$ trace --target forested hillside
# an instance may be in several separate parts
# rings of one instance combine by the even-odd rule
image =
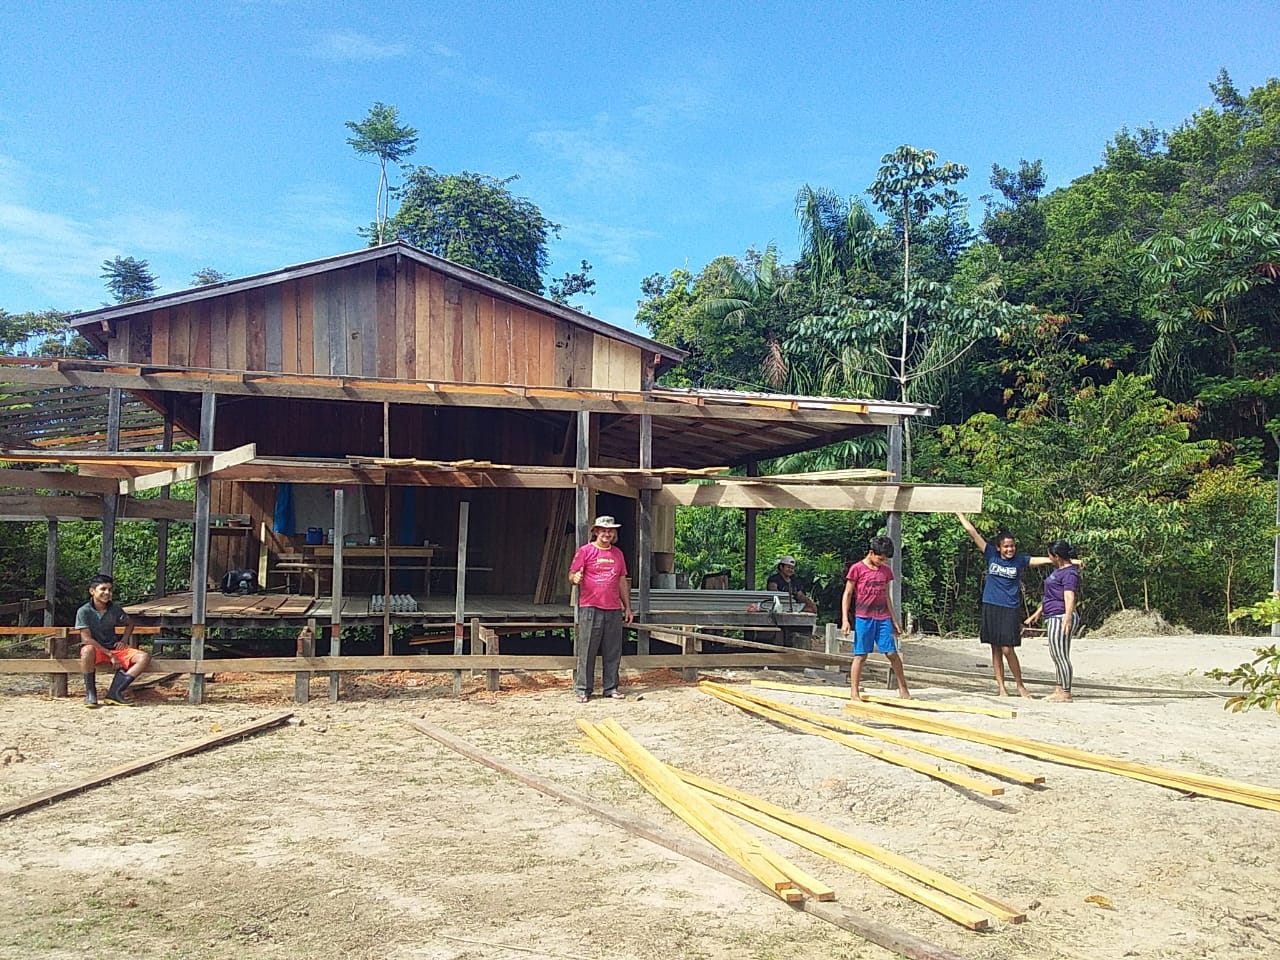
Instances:
[[[984,178],[924,148],[904,146],[884,156],[878,178],[870,185],[803,185],[795,199],[802,254],[796,263],[782,263],[773,247],[717,259],[696,276],[681,268],[646,279],[637,321],[654,336],[690,351],[692,359],[670,377],[676,383],[909,400],[938,405],[932,423],[913,424],[906,469],[909,479],[983,485],[987,512],[976,521],[990,535],[1006,527],[1033,553],[1058,536],[1077,544],[1087,561],[1086,619],[1095,624],[1117,608],[1146,607],[1198,628],[1227,629],[1227,612],[1270,591],[1276,510],[1276,438],[1280,431],[1280,80],[1242,94],[1223,71],[1210,86],[1215,102],[1172,130],[1120,130],[1103,146],[1094,171],[1050,193],[1040,161],[1014,157]],[[954,517],[912,517],[904,533],[908,609],[924,627],[949,631],[974,627],[981,564]],[[759,583],[781,553],[801,557],[800,574],[815,582],[827,613],[835,611],[844,565],[858,557],[882,518],[774,512],[762,518]],[[694,571],[729,566],[741,581],[741,516],[689,509],[679,518],[681,561]],[[769,467],[780,471],[884,464],[883,445],[850,443]],[[986,214],[976,228],[968,222],[966,189],[980,191]]]

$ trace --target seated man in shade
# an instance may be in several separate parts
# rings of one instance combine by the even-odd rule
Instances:
[[[785,593],[789,596],[792,609],[807,613],[816,613],[816,605],[807,595],[794,576],[796,565],[795,557],[785,556],[778,561],[776,571],[767,579],[766,590]]]
[[[114,580],[109,574],[99,574],[90,581],[88,591],[90,600],[77,610],[75,626],[81,634],[80,664],[85,683],[85,706],[92,709],[99,706],[96,683],[96,666],[110,664],[116,668],[104,702],[109,705],[133,706],[135,701],[125,695],[125,691],[151,662],[150,654],[130,644],[134,626],[121,605],[113,600]],[[116,626],[124,627],[122,636],[116,636]]]

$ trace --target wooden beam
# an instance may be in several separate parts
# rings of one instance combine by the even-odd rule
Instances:
[[[0,377],[4,382],[118,387],[132,391],[213,392],[217,394],[381,402],[441,406],[469,406],[537,411],[546,410],[627,415],[642,415],[689,420],[709,420],[886,426],[898,420],[897,414],[845,404],[828,404],[819,408],[780,406],[766,399],[736,401],[708,399],[696,403],[659,394],[583,389],[567,390],[423,381],[386,381],[334,376],[324,377],[266,374],[247,375],[188,369],[162,369],[140,365],[96,367],[87,362],[70,361],[55,369],[47,365],[29,366],[5,365]]]
[[[929,513],[981,511],[982,488],[938,485],[884,484],[811,485],[797,484],[773,484],[755,483],[666,485],[653,495],[655,503],[683,506],[710,506],[764,509],[847,510],[882,512],[916,512]]]
[[[465,670],[572,671],[575,665],[574,656],[458,655],[331,656],[261,657],[193,660],[153,659],[146,673],[195,673],[206,675],[222,672],[263,673],[402,671],[437,673]],[[810,652],[794,650],[786,654],[723,654],[623,656],[621,669],[642,672],[656,669],[758,667],[799,667],[820,665]],[[78,675],[80,670],[78,659],[22,658],[0,658],[0,674],[46,674],[59,672]],[[54,627],[53,631],[69,629]]]
[[[0,472],[0,487],[11,487],[41,490],[68,490],[104,494],[118,492],[118,482],[105,477],[97,477],[75,474],[59,470],[26,470],[3,468]],[[6,455],[0,452],[0,460],[6,459]]]
[[[992,913],[1002,920],[1017,923],[1026,921],[1025,913],[973,889],[948,876],[810,816],[782,808],[764,799],[676,768],[671,768],[686,782],[707,793],[732,801],[742,807],[752,809],[884,865],[894,868],[909,877],[958,899]],[[862,866],[845,863],[851,868],[866,873]]]
[[[68,520],[87,519],[101,519],[103,515],[103,503],[100,497],[69,495],[33,495],[0,497],[0,520],[13,521],[40,521],[48,519]],[[189,522],[193,519],[193,502],[177,500],[169,501],[135,499],[131,498],[121,503],[117,518],[121,521],[165,519]]]
[[[673,836],[664,828],[621,811],[615,803],[605,804],[495,757],[437,727],[418,720],[409,720],[410,726],[453,751],[545,794],[583,810],[602,820],[693,860],[758,890],[764,890],[757,880],[727,857],[700,844],[694,844]],[[806,898],[799,906],[804,911],[911,960],[963,960],[958,954],[909,933],[867,918],[862,914],[838,904],[821,902]]]
[[[962,774],[953,773],[911,756],[883,749],[857,740],[853,737],[833,731],[766,706],[740,695],[735,691],[722,685],[703,682],[699,687],[710,694],[747,712],[753,713],[777,723],[809,734],[823,737],[875,758],[916,771],[932,778],[964,788],[982,796],[1003,796],[1004,789]]]
[[[904,700],[898,698],[871,696],[864,696],[862,701],[912,709],[945,712],[960,712],[1009,719],[1016,718],[1016,711],[1007,708],[985,707],[922,700],[915,698]],[[848,686],[838,687],[792,684],[765,680],[753,679],[750,684],[755,687],[829,697],[851,701],[851,694]]]
[[[107,770],[66,786],[49,789],[0,807],[0,820],[46,805],[106,783],[144,771],[167,761],[200,752],[282,724],[293,716],[293,712],[284,712],[159,753]]]
[[[256,456],[256,444],[251,443],[226,451],[217,452],[212,458],[136,477],[120,479],[119,484],[119,492],[124,495],[171,485],[178,482],[215,474],[229,467],[248,462]]]

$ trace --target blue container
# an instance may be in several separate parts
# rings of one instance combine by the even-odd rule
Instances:
[[[305,542],[308,545],[319,545],[323,543],[323,529],[319,527],[308,527],[306,531]]]

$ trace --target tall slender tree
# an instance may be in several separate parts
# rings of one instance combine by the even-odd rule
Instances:
[[[101,276],[106,282],[107,287],[114,297],[116,303],[125,303],[147,298],[155,294],[157,287],[156,277],[150,272],[148,262],[131,257],[117,257],[104,261],[102,265],[104,272]]]
[[[388,219],[390,190],[387,175],[387,162],[399,163],[415,152],[417,143],[417,129],[399,124],[397,107],[376,101],[363,121],[347,121],[345,126],[355,134],[346,140],[360,155],[377,157],[381,169],[375,208],[375,236],[378,244],[385,242],[385,225]]]

